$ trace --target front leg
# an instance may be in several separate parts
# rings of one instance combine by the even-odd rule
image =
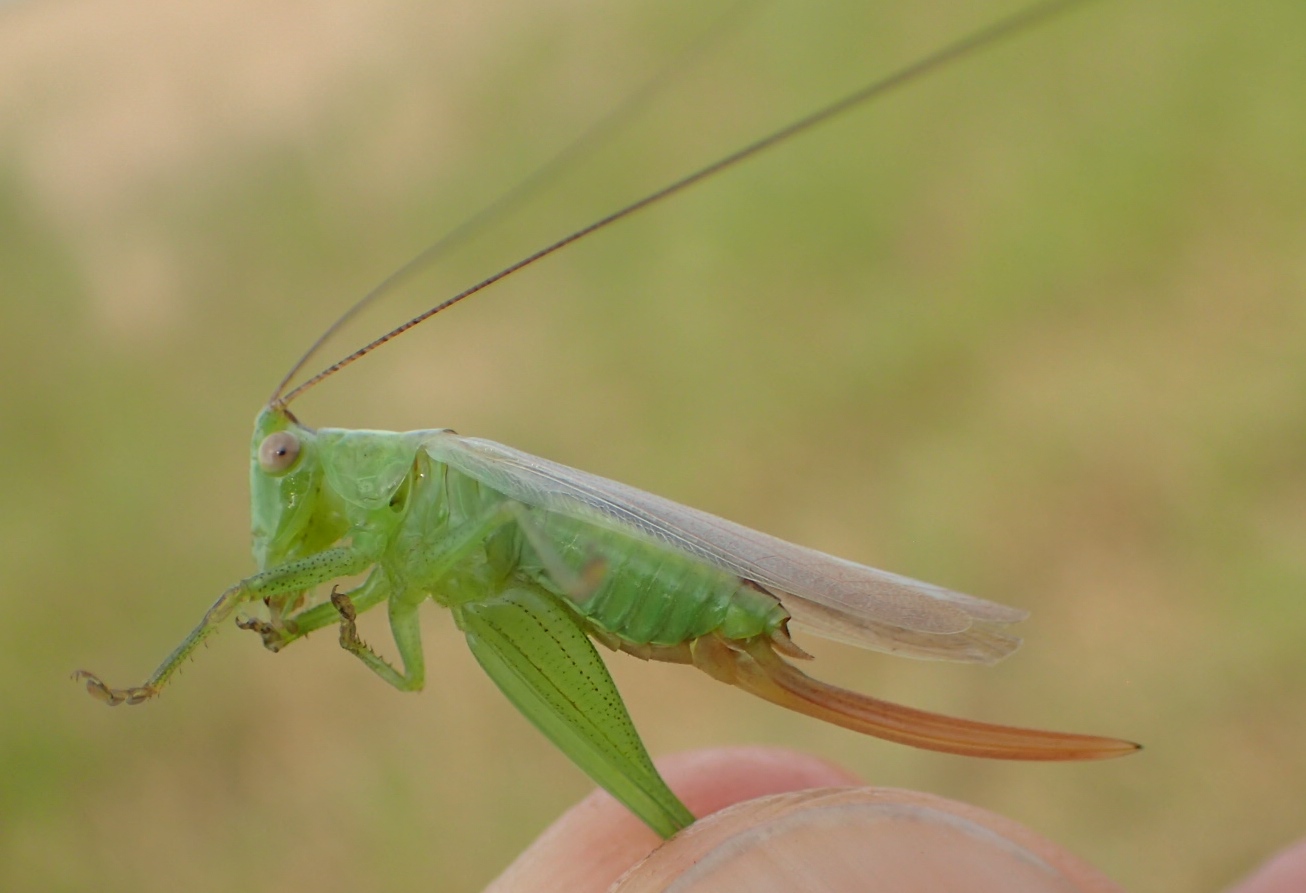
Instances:
[[[341,547],[331,549],[266,570],[243,580],[222,593],[195,628],[142,685],[128,688],[111,688],[90,672],[80,669],[73,674],[74,680],[85,680],[87,691],[93,696],[112,706],[124,703],[139,704],[157,695],[197,646],[215,631],[219,625],[242,603],[255,598],[272,597],[306,589],[332,579],[361,572],[373,561],[370,556],[352,548]]]
[[[389,603],[390,624],[403,668],[402,673],[379,655],[359,637],[355,622],[362,599],[357,603],[353,600],[353,593],[346,594],[333,591],[330,602],[340,621],[340,646],[358,657],[364,664],[389,684],[402,691],[420,691],[424,685],[424,653],[421,645],[419,619],[417,609],[424,596],[419,595],[416,599],[400,597],[392,594]]]
[[[500,501],[486,506],[481,514],[446,532],[437,540],[428,544],[418,560],[411,562],[400,577],[406,581],[400,588],[392,587],[389,575],[379,566],[360,587],[348,593],[332,592],[330,603],[311,608],[287,620],[283,626],[294,627],[283,637],[273,628],[252,624],[247,625],[263,634],[265,645],[275,650],[312,630],[336,621],[340,624],[340,645],[390,685],[402,691],[419,691],[424,685],[424,655],[421,641],[418,608],[426,600],[428,592],[470,555],[482,548],[487,536],[516,517],[511,503]],[[374,651],[358,634],[355,623],[357,614],[387,599],[390,624],[402,668],[398,669]]]
[[[291,616],[282,618],[273,617],[270,622],[254,618],[239,618],[236,623],[239,628],[256,632],[260,635],[265,648],[275,654],[291,643],[321,628],[341,622],[342,615],[332,599],[301,611]],[[379,567],[374,569],[363,584],[345,594],[358,614],[375,606],[388,597],[390,593],[389,587],[383,584],[384,573]]]
[[[356,620],[359,614],[390,598],[392,592],[384,571],[378,566],[360,586],[346,593],[333,589],[329,600],[284,619],[275,618],[270,622],[251,618],[237,620],[238,627],[259,633],[265,647],[274,653],[311,632],[332,624],[339,624],[341,646],[359,658],[363,663],[396,688],[406,691],[420,690],[424,683],[424,661],[417,624],[416,603],[409,604],[406,610],[400,610],[400,599],[391,599],[391,623],[404,667],[403,673],[396,669],[362,640],[357,631]]]

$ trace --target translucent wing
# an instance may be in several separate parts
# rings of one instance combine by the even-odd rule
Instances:
[[[430,456],[521,503],[626,532],[677,550],[761,585],[779,598],[796,623],[825,638],[906,656],[990,663],[1002,658],[1019,646],[1019,639],[1004,630],[1007,625],[1025,619],[1025,612],[802,547],[623,484],[558,464],[491,441],[432,431],[424,443]]]

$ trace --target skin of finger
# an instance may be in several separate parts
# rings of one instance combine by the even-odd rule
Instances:
[[[1232,889],[1230,893],[1298,893],[1306,889],[1306,840],[1302,840],[1272,857],[1254,873]]]
[[[596,893],[607,890],[619,877],[664,842],[607,793],[597,790],[563,815],[486,888],[486,893],[536,893],[540,891],[566,890],[570,893]],[[733,747],[687,752],[657,761],[660,773],[695,816],[706,816],[735,803],[777,793],[820,787],[856,785],[860,780],[843,769],[806,754],[777,748]]]
[[[977,808],[917,792],[862,787],[791,792],[746,802],[707,817],[657,850],[612,888],[621,893],[650,893],[674,888],[679,893],[744,891],[748,893],[865,890],[873,878],[876,891],[963,890],[972,893],[1120,893],[1120,888],[1080,859],[1015,822]]]

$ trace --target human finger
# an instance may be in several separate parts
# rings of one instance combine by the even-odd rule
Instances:
[[[563,815],[532,844],[486,889],[486,893],[533,893],[537,891],[566,890],[570,893],[596,893],[607,890],[621,875],[660,845],[663,841],[607,793],[597,790]],[[860,783],[853,774],[815,757],[791,750],[756,747],[730,747],[687,752],[658,761],[659,771],[694,815],[705,816],[734,803],[786,791]]]
[[[738,890],[750,893],[876,891],[954,890],[969,893],[1121,893],[1116,885],[1079,858],[1011,820],[968,805],[917,792],[861,787],[796,791],[747,801],[705,818],[666,843],[622,879],[613,893],[653,893],[674,885],[678,893],[727,893]]]

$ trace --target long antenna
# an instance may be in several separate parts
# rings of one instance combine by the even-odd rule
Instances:
[[[877,97],[921,78],[956,60],[1037,25],[1088,0],[1047,0],[1024,9],[970,34],[787,125],[649,194],[542,248],[409,320],[337,361],[281,397],[274,395],[269,405],[287,405],[305,391],[389,341],[451,306],[565,247],[744,161],[761,152],[820,125]]]
[[[673,79],[689,68],[726,33],[740,26],[746,19],[765,5],[765,0],[737,0],[705,30],[616,107],[595,122],[543,164],[385,278],[337,318],[310,346],[278,384],[268,404],[276,403],[290,382],[336,333],[378,299],[394,290],[490,223],[521,204],[568,165],[584,154],[585,150],[617,130],[631,119]]]

